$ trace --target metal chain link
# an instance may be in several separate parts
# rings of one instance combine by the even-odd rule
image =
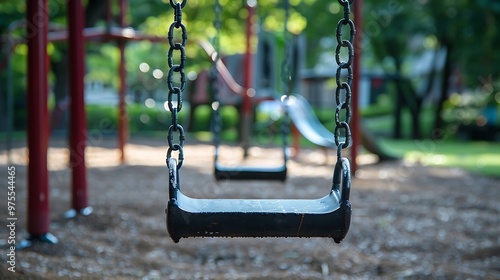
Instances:
[[[215,2],[213,8],[215,15],[215,17],[213,21],[213,25],[216,30],[216,35],[214,38],[214,48],[217,52],[217,56],[219,56],[220,44],[220,31],[222,27],[221,12],[222,14],[222,7],[219,1],[220,0],[215,0]]]
[[[167,153],[167,165],[173,151],[178,151],[178,158],[177,169],[181,169],[184,158],[183,148],[185,140],[185,135],[184,128],[178,122],[178,114],[182,108],[182,95],[186,85],[186,78],[184,69],[186,60],[185,49],[187,38],[187,32],[186,28],[182,22],[182,9],[186,4],[188,0],[183,0],[180,2],[170,0],[170,4],[174,11],[174,20],[169,28],[168,35],[169,47],[167,62],[168,62],[169,70],[167,78],[168,94],[167,102],[169,110],[171,114],[171,124],[168,130],[168,143],[169,147]],[[180,29],[180,41],[174,36],[175,31]],[[178,64],[174,64],[174,52],[178,54]],[[179,142],[174,142],[174,132],[178,133]],[[178,81],[174,83],[174,73],[179,73],[175,75]],[[177,100],[174,105],[173,100]]]
[[[290,60],[289,58],[291,54],[291,41],[290,34],[287,27],[290,15],[290,5],[289,0],[285,0],[285,10],[284,27],[283,31],[284,39],[285,50],[284,57],[281,64],[281,78],[283,85],[283,93],[288,97],[290,93],[291,79],[291,75]]]
[[[351,133],[349,124],[351,117],[351,85],[353,78],[352,64],[354,57],[354,49],[353,44],[355,32],[355,27],[353,22],[350,18],[350,6],[355,0],[338,0],[339,4],[343,7],[344,16],[338,23],[336,29],[337,46],[335,52],[335,58],[338,65],[336,72],[336,82],[337,86],[335,96],[337,106],[335,113],[335,122],[334,139],[338,149],[338,156],[341,157],[341,150],[349,146],[351,141]],[[342,27],[347,25],[349,29],[349,39],[347,40],[342,38]],[[347,49],[348,57],[347,61],[341,61],[340,54],[343,49]],[[347,70],[346,77],[342,79],[343,69]],[[342,134],[345,136],[345,140],[341,142],[340,138]],[[343,120],[341,120],[341,112],[343,112]]]
[[[218,149],[221,141],[220,136],[222,129],[222,119],[220,113],[219,108],[221,104],[218,98],[218,74],[217,65],[220,59],[220,36],[222,25],[221,15],[222,11],[222,7],[219,0],[215,0],[213,8],[215,15],[213,22],[213,25],[216,31],[215,37],[213,38],[213,42],[215,53],[215,57],[213,61],[210,73],[210,87],[212,99],[213,119],[212,129],[213,129],[215,151],[216,157],[218,154]]]

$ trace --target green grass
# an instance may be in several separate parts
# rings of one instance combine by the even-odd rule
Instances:
[[[385,115],[367,118],[366,116],[362,118],[363,125],[368,129],[378,134],[389,135],[393,135],[394,125],[394,117],[393,113],[388,115]],[[424,137],[430,136],[433,127],[434,121],[434,109],[429,107],[422,109],[420,117],[420,121],[421,135]],[[401,123],[402,133],[403,137],[411,137],[411,132],[412,126],[411,122],[412,120],[410,112],[405,108],[402,113],[401,119]]]
[[[424,165],[431,166],[460,167],[475,173],[491,176],[500,177],[500,143],[488,142],[458,142],[452,141],[438,142],[430,140],[383,140],[383,145],[389,152],[400,155],[410,162],[419,162]]]
[[[459,142],[450,140],[443,142],[438,142],[430,140],[388,140],[381,140],[381,144],[392,154],[398,155],[411,162],[419,162],[425,165],[432,166],[461,167],[476,173],[493,176],[500,177],[500,143],[486,142]],[[131,134],[147,137],[164,137],[170,121],[167,112],[157,108],[148,109],[143,106],[134,105],[128,107]],[[116,130],[117,109],[103,106],[87,106],[87,112],[89,129],[99,128],[103,120],[108,120],[112,126],[110,130]],[[212,135],[209,131],[210,107],[201,108],[195,115],[195,128],[190,137],[203,141],[212,141]],[[221,113],[223,117],[224,129],[221,134],[222,140],[237,142],[237,128],[238,112],[233,107],[222,107]],[[364,119],[363,123],[365,127],[376,134],[391,135],[393,124],[393,116],[378,116]],[[273,144],[279,146],[282,142],[278,122],[274,127],[274,134],[271,138],[259,137],[266,134],[270,124],[260,123],[261,127],[253,137],[252,144],[261,145]],[[425,108],[421,114],[422,136],[427,137],[433,122],[432,110]],[[408,138],[411,129],[409,112],[403,112],[402,120],[403,134]],[[26,131],[16,131],[12,134],[14,140],[24,139]],[[300,147],[316,147],[308,141],[304,137],[300,137]],[[326,128],[333,129],[334,124],[331,120],[331,116],[324,117]],[[181,121],[187,116],[187,110],[183,110],[179,120]],[[0,142],[4,141],[6,132],[0,132]],[[293,141],[290,136],[289,143]]]
[[[196,131],[198,132],[194,132],[188,133],[188,138],[192,135],[194,139],[199,140],[197,141],[211,142],[214,140],[212,131]],[[237,129],[228,129],[221,132],[220,139],[222,141],[237,142],[238,137],[238,133]]]
[[[21,141],[25,139],[26,139],[26,131],[12,131],[10,136],[12,141]],[[2,131],[1,133],[0,131],[0,142],[7,141],[7,133]]]

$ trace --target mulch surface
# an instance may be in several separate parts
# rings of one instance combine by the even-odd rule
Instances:
[[[127,164],[120,165],[114,139],[98,139],[89,145],[86,157],[89,201],[94,210],[90,216],[65,219],[63,214],[71,205],[71,171],[68,167],[68,152],[62,140],[52,141],[49,151],[50,201],[51,231],[60,241],[55,245],[35,242],[33,246],[16,252],[15,274],[7,270],[7,226],[0,227],[1,259],[0,279],[64,279],[80,277],[90,279],[500,279],[500,179],[471,174],[460,169],[428,167],[397,161],[382,163],[362,163],[352,183],[351,200],[353,211],[351,230],[341,244],[325,238],[185,238],[176,244],[170,239],[166,230],[164,210],[168,199],[168,173],[165,163],[166,141],[134,138],[127,147]],[[289,175],[286,182],[216,182],[213,178],[213,147],[205,143],[188,143],[185,148],[186,159],[181,170],[181,184],[187,195],[202,198],[315,198],[325,195],[331,187],[335,153],[331,151],[326,163],[324,153],[318,149],[306,149],[289,162]],[[16,236],[18,242],[27,236],[27,168],[26,163],[27,151],[22,142],[13,151],[13,162],[16,168]],[[280,165],[281,155],[280,148],[253,148],[245,164],[263,166]],[[237,165],[243,161],[239,147],[222,147],[221,152],[225,165]],[[5,187],[0,194],[0,219],[7,225],[7,192]],[[0,165],[4,186],[7,179],[7,158],[5,150],[0,150]]]

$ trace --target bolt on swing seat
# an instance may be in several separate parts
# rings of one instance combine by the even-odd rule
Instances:
[[[169,170],[169,199],[166,211],[167,217],[167,229],[172,240],[177,243],[181,238],[194,237],[331,237],[338,243],[345,237],[349,229],[351,216],[351,205],[349,200],[350,186],[350,172],[348,160],[344,158],[338,159],[334,172],[332,189],[328,195],[317,199],[199,199],[186,196],[181,192],[176,160],[171,158],[168,162]]]

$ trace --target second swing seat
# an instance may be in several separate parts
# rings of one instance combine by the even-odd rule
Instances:
[[[286,180],[287,170],[286,165],[275,167],[246,167],[244,166],[232,168],[223,166],[216,161],[214,165],[214,173],[216,180],[220,181],[223,180],[267,180],[284,181]]]

